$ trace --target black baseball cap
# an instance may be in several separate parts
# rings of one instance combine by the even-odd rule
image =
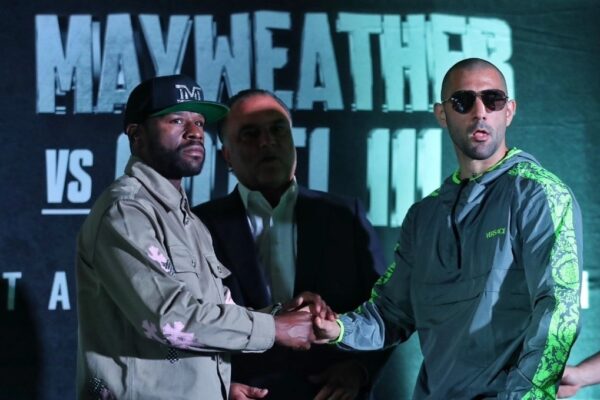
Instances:
[[[132,123],[141,123],[148,118],[180,111],[189,111],[202,114],[207,123],[214,122],[225,116],[230,109],[224,105],[217,102],[205,101],[202,89],[191,77],[180,75],[159,76],[144,81],[134,88],[130,94],[125,108],[124,123],[125,128]]]

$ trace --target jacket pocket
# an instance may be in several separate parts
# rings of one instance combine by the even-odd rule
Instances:
[[[212,293],[212,297],[217,298],[219,303],[227,304],[226,291],[223,283],[223,279],[232,273],[220,263],[215,255],[211,253],[204,255],[202,263],[204,264],[203,269],[207,270],[206,280],[207,285],[205,294]]]
[[[173,265],[174,272],[179,274],[180,273],[192,273],[197,274],[196,266],[196,262],[193,256],[185,246],[175,245],[173,246],[169,246],[169,251]]]
[[[184,246],[174,245],[176,246],[169,246],[169,251],[173,265],[174,278],[185,284],[186,288],[193,293],[196,298],[201,297],[201,291],[199,275],[199,271],[197,267],[197,262],[188,249]]]
[[[494,353],[494,339],[491,320],[493,305],[489,304],[489,298],[484,290],[486,275],[456,282],[442,283],[415,283],[413,297],[414,310],[417,329],[431,339],[425,346],[431,354],[445,354],[456,361],[461,360],[474,366],[482,367],[488,365]]]
[[[213,275],[219,279],[223,279],[231,275],[231,273],[217,258],[214,254],[209,254],[204,256]]]
[[[460,319],[464,320],[480,297],[483,291],[483,283],[478,279],[469,279],[469,280],[447,283],[414,282],[412,293],[412,297],[417,326],[426,329],[433,328],[442,324]]]

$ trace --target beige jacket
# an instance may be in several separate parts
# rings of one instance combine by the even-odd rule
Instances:
[[[230,273],[215,257],[210,235],[203,224],[190,211],[185,193],[174,188],[172,184],[138,158],[132,156],[126,168],[126,173],[101,194],[83,225],[78,238],[77,259],[77,292],[79,327],[77,390],[79,399],[227,399],[230,382],[229,351],[261,352],[273,346],[275,331],[272,315],[252,311],[235,305],[221,280]]]

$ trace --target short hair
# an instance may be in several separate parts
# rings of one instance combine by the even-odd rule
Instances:
[[[445,101],[444,94],[446,91],[449,84],[449,79],[453,72],[460,70],[471,70],[481,68],[489,68],[493,69],[497,71],[501,78],[505,88],[506,88],[506,80],[503,74],[495,65],[488,61],[480,58],[468,58],[460,61],[456,63],[448,70],[444,76],[442,83],[441,92],[441,101]]]
[[[247,98],[260,95],[264,95],[273,98],[285,111],[290,120],[292,119],[290,110],[283,100],[276,95],[272,92],[267,90],[255,88],[251,88],[240,91],[236,94],[228,99],[224,104],[231,110],[235,104]],[[217,128],[217,133],[219,138],[222,143],[224,143],[223,132],[223,128],[227,121],[230,117],[229,113],[225,117],[218,121]]]

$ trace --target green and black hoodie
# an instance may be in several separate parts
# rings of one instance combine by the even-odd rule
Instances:
[[[414,393],[414,399],[555,399],[556,388],[578,331],[582,250],[581,217],[579,207],[570,189],[555,176],[541,167],[531,155],[513,148],[499,163],[480,175],[461,181],[457,172],[447,179],[441,188],[411,207],[402,225],[399,241],[395,249],[395,261],[374,286],[371,299],[352,312],[339,317],[344,328],[339,347],[372,350],[406,340],[416,330],[424,358]]]

